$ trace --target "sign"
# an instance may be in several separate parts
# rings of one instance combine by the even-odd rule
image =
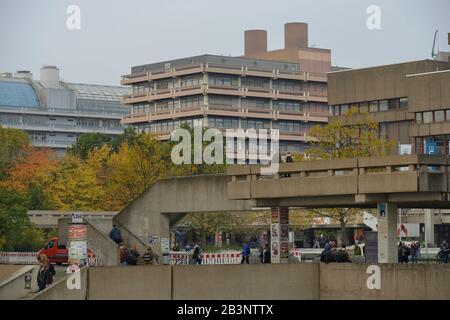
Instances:
[[[72,222],[73,223],[82,223],[83,221],[83,213],[81,212],[74,212],[71,214]]]
[[[420,225],[417,223],[403,223],[397,225],[397,236],[406,237],[420,237]]]
[[[69,224],[68,227],[68,234],[67,238],[68,242],[75,241],[86,241],[87,239],[87,226],[84,224]]]
[[[69,259],[74,259],[80,261],[85,261],[87,257],[87,241],[71,241],[69,246],[68,253]]]
[[[427,141],[426,144],[426,154],[432,155],[436,155],[438,152],[437,147],[437,143],[434,141]]]
[[[288,208],[284,207],[280,208],[276,207],[271,209],[271,223],[270,227],[271,233],[271,263],[288,263],[289,245],[289,223]]]
[[[155,235],[149,235],[148,238],[148,242],[151,244],[159,243],[160,241],[160,237]]]
[[[410,144],[400,144],[399,147],[399,154],[402,155],[408,155],[412,154],[412,145]]]
[[[161,238],[161,251],[163,254],[167,253],[167,255],[170,251],[170,243],[169,238]]]
[[[315,225],[327,225],[331,224],[331,219],[328,217],[314,217],[313,220],[312,224]]]

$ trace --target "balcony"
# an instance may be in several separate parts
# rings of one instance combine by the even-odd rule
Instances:
[[[121,85],[130,85],[142,82],[146,82],[160,79],[177,77],[185,75],[200,73],[204,72],[213,73],[217,73],[235,75],[243,77],[248,76],[268,77],[274,79],[285,79],[320,82],[327,83],[327,75],[319,73],[279,70],[275,69],[271,70],[248,67],[219,65],[220,64],[193,64],[181,67],[157,70],[158,71],[136,73],[134,74],[122,75]]]
[[[195,86],[173,88],[169,89],[151,90],[145,93],[140,93],[124,95],[122,99],[123,104],[128,105],[138,103],[143,103],[172,98],[173,99],[178,97],[205,94],[210,94],[227,95],[239,97],[251,97],[271,99],[275,100],[279,99],[299,101],[300,100],[304,101],[327,102],[327,93],[321,92],[295,91],[281,91],[278,89],[262,88],[258,88],[238,86],[226,86],[206,84],[193,85]]]

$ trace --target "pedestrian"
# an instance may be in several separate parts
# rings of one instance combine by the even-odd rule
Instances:
[[[119,246],[120,262],[122,266],[126,266],[128,265],[126,261],[126,257],[128,253],[128,249],[122,242]]]
[[[441,258],[441,261],[444,263],[448,263],[450,253],[450,249],[448,243],[444,240],[439,253]]]
[[[260,259],[261,263],[267,264],[265,263],[271,263],[271,254],[269,244],[265,244],[265,245],[261,253],[260,254]]]
[[[110,232],[109,236],[115,243],[119,245],[119,244],[123,242],[120,229],[114,223],[112,230]]]
[[[197,244],[195,244],[194,247],[193,254],[192,258],[194,259],[194,264],[196,264],[201,265],[202,261],[202,254],[200,246]]]
[[[317,249],[320,248],[320,244],[319,237],[316,236],[314,240],[314,242],[313,249]]]
[[[153,252],[152,248],[151,247],[147,247],[146,251],[143,256],[144,264],[151,264],[151,265],[155,264],[159,264],[159,256]]]
[[[411,263],[417,263],[418,248],[416,244],[416,243],[413,242],[411,245]]]
[[[137,265],[138,261],[140,255],[137,249],[137,245],[134,245],[132,249],[127,252],[125,256],[125,260],[128,265]]]
[[[248,265],[249,264],[250,248],[248,244],[246,243],[244,243],[243,246],[243,251],[241,253],[242,257],[241,262],[241,264],[244,264],[245,261]]]
[[[41,254],[38,259],[39,263],[39,269],[37,278],[37,282],[39,290],[40,291],[44,290],[46,288],[50,285],[51,285],[53,281],[54,270],[53,268],[53,273],[50,268],[50,264],[46,255],[45,254]]]

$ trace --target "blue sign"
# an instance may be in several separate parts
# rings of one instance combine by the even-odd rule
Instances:
[[[432,155],[436,155],[438,154],[437,147],[437,143],[434,141],[427,141],[426,144],[426,154]]]

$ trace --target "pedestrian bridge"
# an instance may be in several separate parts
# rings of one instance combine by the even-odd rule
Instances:
[[[272,175],[261,174],[261,165],[238,165],[230,166],[227,171],[228,178],[227,191],[228,199],[233,200],[254,199],[259,207],[279,206],[292,207],[375,207],[377,203],[387,202],[394,203],[399,207],[412,208],[450,208],[449,190],[450,164],[449,159],[445,156],[417,155],[405,155],[401,156],[393,156],[347,159],[308,161],[280,164],[279,173]]]

